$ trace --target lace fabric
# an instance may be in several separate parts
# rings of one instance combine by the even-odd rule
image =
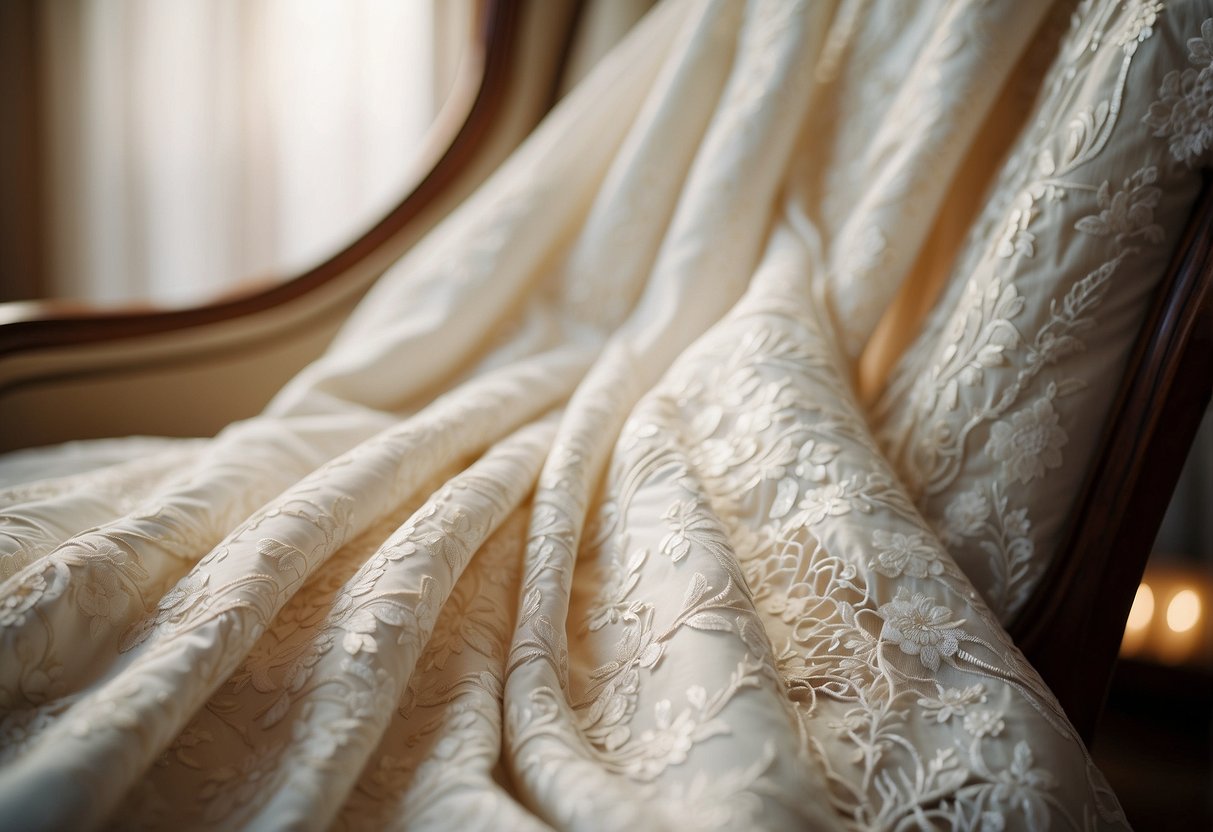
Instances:
[[[1013,643],[900,465],[877,439],[853,390],[855,357],[916,260],[962,161],[1048,9],[1037,2],[704,2],[663,2],[552,115],[487,184],[379,281],[327,354],[288,385],[261,416],[109,474],[122,494],[69,477],[7,495],[0,605],[0,817],[16,828],[521,828],[1097,829],[1126,826],[1117,802],[1050,693]],[[1030,483],[1072,452],[1047,408],[1033,406],[990,433],[986,446],[1011,481]],[[1078,9],[1073,31],[1130,32],[1140,49],[1213,15],[1208,3],[1187,3],[1174,19],[1154,4],[1094,3]],[[1208,145],[1186,120],[1153,109],[1118,119],[1147,119],[1160,152]],[[1203,89],[1160,51],[1150,64],[1164,103]],[[1114,230],[1124,203],[1109,186],[1094,220]],[[988,216],[1014,216],[998,186]],[[1031,427],[1039,440],[1030,459],[1016,437]],[[1127,42],[1101,36],[1098,48],[1124,51]]]
[[[1013,620],[1052,558],[1150,298],[1163,273],[1201,182],[1195,167],[1208,146],[1171,135],[1191,128],[1162,113],[1199,105],[1173,99],[1181,74],[1211,73],[1199,4],[1155,3],[1116,5],[1081,4],[1026,124],[958,258],[951,281],[923,331],[906,352],[875,410],[875,426],[886,454],[959,565],[1004,622]]]

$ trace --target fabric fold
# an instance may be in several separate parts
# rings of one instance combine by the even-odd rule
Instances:
[[[1113,829],[1127,826],[1116,800],[1052,695],[1003,630],[970,569],[875,436],[853,386],[856,358],[939,225],[955,225],[962,167],[1047,10],[1045,2],[669,0],[657,6],[477,192],[380,279],[325,355],[290,382],[260,416],[140,462],[14,487],[2,494],[0,623],[0,822],[19,828],[342,829]],[[1084,2],[1067,39],[1110,26],[1095,49],[1136,50],[1171,20],[1156,6]],[[1105,237],[1136,216],[1106,193]],[[994,192],[986,212],[1019,228],[1014,201]],[[1194,0],[1173,26],[1208,11],[1208,0]]]

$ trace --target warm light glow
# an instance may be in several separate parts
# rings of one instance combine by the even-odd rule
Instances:
[[[1134,598],[1133,604],[1127,620],[1127,630],[1136,631],[1144,630],[1150,623],[1153,617],[1155,606],[1154,594],[1149,585],[1143,582],[1139,586]]]
[[[1176,633],[1187,631],[1196,625],[1201,615],[1201,604],[1200,599],[1196,592],[1190,589],[1184,589],[1174,595],[1167,607],[1166,619],[1168,627]]]

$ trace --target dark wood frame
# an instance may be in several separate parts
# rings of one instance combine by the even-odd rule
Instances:
[[[1055,693],[1079,733],[1089,745],[1106,698],[1126,620],[1153,543],[1213,389],[1213,177],[1206,171],[1198,200],[1132,352],[1123,381],[1106,422],[1097,455],[1076,500],[1064,542],[1036,590],[1011,629],[1014,640]]]
[[[456,91],[431,130],[419,166],[425,172],[403,200],[368,231],[326,261],[295,277],[238,291],[210,303],[178,309],[136,308],[101,310],[84,304],[49,301],[19,302],[0,305],[0,358],[28,351],[120,340],[205,326],[263,312],[307,294],[353,270],[361,261],[368,259],[445,193],[489,135],[504,98],[515,56],[521,0],[483,0],[476,21],[481,30],[467,57],[479,83],[464,97]]]
[[[0,124],[6,125],[0,132],[0,242],[0,302],[39,296],[44,289],[45,271],[42,215],[44,210],[43,149],[45,136],[42,128],[43,105],[39,94],[43,81],[40,58],[41,30],[38,0],[8,0],[0,3]]]

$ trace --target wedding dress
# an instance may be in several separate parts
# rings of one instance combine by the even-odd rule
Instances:
[[[1057,545],[1048,503],[1080,476],[1145,295],[1195,194],[1194,170],[1213,141],[1213,3],[1085,2],[1071,15],[1044,2],[670,0],[658,6],[470,200],[381,278],[323,357],[285,387],[264,413],[206,440],[117,440],[16,454],[1,465],[0,814],[4,828],[877,829],[1100,829],[1126,826],[1119,805],[1055,700],[1002,630]],[[900,293],[924,291],[935,261],[947,263],[940,302],[870,408],[856,394],[856,368]],[[938,251],[949,223],[973,229]]]

